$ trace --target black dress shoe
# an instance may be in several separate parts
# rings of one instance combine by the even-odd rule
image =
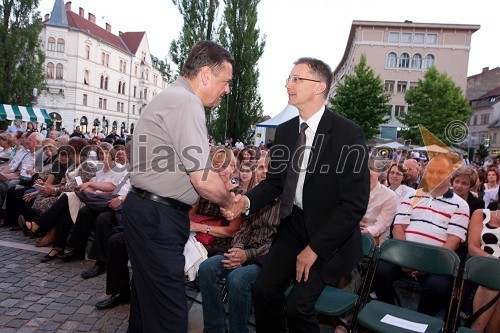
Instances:
[[[5,222],[5,219],[3,218],[1,219],[0,220],[0,227],[3,227],[7,225]]]
[[[75,250],[65,253],[57,255],[59,256],[57,257],[63,261],[67,262],[75,260],[85,260],[85,253],[81,251]]]
[[[95,265],[88,270],[82,273],[81,276],[83,279],[87,279],[91,278],[96,277],[106,272],[106,266],[104,265]]]
[[[100,301],[96,303],[96,308],[99,310],[110,309],[116,307],[117,305],[129,303],[130,301],[130,295],[117,294],[113,294],[115,295],[112,295],[108,298],[104,300]]]
[[[46,263],[51,261],[57,258],[58,258],[59,254],[63,252],[63,250],[55,249],[51,249],[49,253],[40,259],[40,260],[42,263]]]

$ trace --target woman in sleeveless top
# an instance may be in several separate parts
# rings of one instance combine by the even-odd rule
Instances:
[[[476,210],[473,215],[469,225],[468,246],[470,256],[480,256],[500,258],[500,211],[496,210],[490,211],[488,208],[483,210]],[[494,304],[477,319],[472,324],[471,328],[481,332],[500,332],[500,302],[498,301]],[[473,304],[473,311],[475,312],[491,300],[496,297],[499,291],[479,286],[474,297]]]

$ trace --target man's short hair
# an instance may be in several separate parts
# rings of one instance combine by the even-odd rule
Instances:
[[[322,61],[314,58],[307,57],[303,57],[295,61],[293,65],[305,64],[309,67],[312,74],[317,78],[322,81],[326,82],[326,88],[324,94],[325,99],[328,98],[329,93],[330,89],[333,79],[333,74],[330,66]]]
[[[234,65],[234,59],[230,53],[220,45],[212,41],[203,40],[196,43],[191,50],[182,68],[182,76],[188,79],[193,79],[199,72],[202,67],[206,66],[210,67],[216,72],[222,64],[226,61]]]

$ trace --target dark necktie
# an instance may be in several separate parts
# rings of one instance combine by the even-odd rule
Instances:
[[[290,165],[289,165],[281,199],[280,212],[280,216],[282,219],[286,217],[291,214],[294,202],[295,195],[300,171],[302,163],[304,153],[306,141],[306,137],[305,132],[308,127],[307,123],[303,122],[300,127],[300,132],[298,136],[293,154],[290,160]]]

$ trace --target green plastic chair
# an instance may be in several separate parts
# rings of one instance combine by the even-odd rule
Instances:
[[[492,289],[500,290],[500,260],[497,258],[490,258],[479,256],[475,257],[472,257],[466,261],[459,295],[457,310],[455,318],[455,325],[459,324],[459,312],[463,288],[465,281],[470,281],[476,284]],[[463,327],[459,327],[457,333],[479,332],[469,328]]]
[[[367,269],[357,293],[353,293],[348,291],[331,286],[326,286],[315,304],[315,311],[320,314],[331,317],[337,317],[348,312],[350,310],[354,308],[353,318],[355,318],[358,311],[363,302],[365,302],[369,292],[369,285],[372,279],[374,259],[376,254],[376,243],[373,237],[367,234],[362,234],[362,244],[364,257],[367,261]],[[354,321],[353,319],[351,324],[346,324],[342,321],[338,321],[350,332],[352,331]],[[285,292],[287,297],[293,287],[293,284]]]
[[[445,248],[398,239],[389,239],[383,243],[380,249],[380,255],[379,259],[396,265],[428,273],[452,277],[453,283],[449,305],[446,315],[446,322],[441,319],[420,313],[394,305],[377,301],[371,301],[358,312],[357,321],[359,325],[375,332],[386,333],[397,333],[412,332],[416,331],[382,321],[384,317],[391,316],[398,320],[403,320],[408,322],[428,325],[425,330],[425,333],[442,332],[450,325],[452,308],[458,276],[460,260],[458,256],[455,252]],[[405,326],[407,323],[399,324]]]

